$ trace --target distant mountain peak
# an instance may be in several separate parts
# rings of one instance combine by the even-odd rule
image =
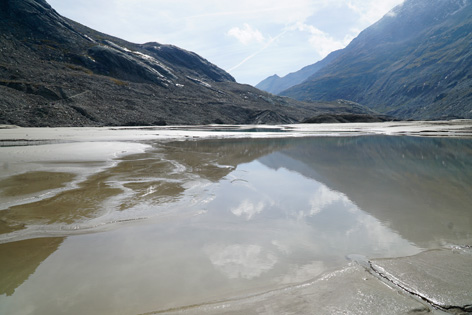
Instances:
[[[290,73],[284,77],[280,77],[276,74],[267,78],[256,85],[256,87],[265,91],[275,94],[277,94],[293,86],[301,83],[320,70],[328,64],[338,56],[340,50],[331,53],[324,59],[312,65],[304,67],[298,71]]]

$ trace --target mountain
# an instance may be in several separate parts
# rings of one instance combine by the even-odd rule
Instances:
[[[302,83],[286,90],[279,94],[302,100],[332,100],[342,98],[365,105],[377,111],[403,119],[425,119],[472,118],[472,0],[406,0],[403,4],[396,7],[379,21],[362,32],[346,48],[342,50],[337,58]]]
[[[11,124],[23,126],[79,126],[134,125],[197,124],[224,123],[230,124],[293,123],[324,113],[376,115],[372,110],[349,103],[329,102],[308,103],[272,95],[247,85],[238,84],[231,75],[194,53],[174,46],[155,43],[135,44],[101,33],[61,16],[45,0],[1,0],[0,5],[0,124]]]
[[[267,78],[256,85],[256,88],[266,91],[270,93],[277,94],[291,87],[301,83],[317,72],[323,68],[332,61],[337,58],[341,51],[342,50],[338,50],[331,53],[324,59],[314,64],[304,67],[296,72],[290,73],[284,77],[280,77],[276,74]]]

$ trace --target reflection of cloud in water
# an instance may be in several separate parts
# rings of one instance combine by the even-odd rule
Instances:
[[[290,254],[291,252],[290,245],[285,243],[283,243],[277,240],[274,240],[270,243],[274,246],[282,253],[286,255]]]
[[[264,250],[260,245],[244,245],[237,244],[226,246],[218,245],[211,245],[206,247],[205,251],[208,255],[213,265],[221,272],[231,279],[237,278],[252,279],[258,277],[263,273],[268,271],[273,268],[277,261],[277,258],[271,253]]]
[[[357,209],[356,220],[358,224],[346,232],[346,236],[350,239],[356,234],[363,235],[368,242],[372,252],[382,253],[382,256],[386,256],[388,257],[397,255],[401,251],[403,256],[417,253],[417,249],[407,240],[402,238],[399,234],[383,224],[373,216],[363,213],[361,210]]]
[[[345,195],[339,192],[331,190],[326,186],[321,184],[319,188],[315,193],[310,200],[310,204],[311,208],[310,215],[315,215],[319,213],[326,207],[337,202],[341,202],[345,205],[349,205],[350,201]]]
[[[289,270],[287,274],[281,277],[281,283],[299,283],[310,280],[318,276],[327,270],[325,264],[321,261],[314,261],[312,263],[300,266],[295,264],[289,266]]]
[[[249,220],[255,215],[262,212],[266,205],[262,202],[254,203],[248,200],[244,200],[240,205],[236,207],[231,209],[231,212],[235,215],[239,217],[243,216],[248,220]]]
[[[270,168],[258,161],[251,162],[238,167],[235,172],[245,171],[243,186],[226,181],[221,185],[214,203],[209,203],[210,214],[222,215],[222,208],[229,208],[230,217],[226,217],[231,223],[230,229],[240,228],[245,231],[230,243],[256,244],[276,255],[279,264],[296,257],[305,257],[301,267],[313,261],[344,261],[344,257],[349,254],[358,254],[375,257],[415,254],[418,249],[390,228],[387,222],[382,222],[362,210],[342,192],[332,189],[323,183],[301,173],[303,169],[300,165],[300,171],[289,170],[283,163],[275,160],[271,160],[277,167]],[[228,177],[236,176],[233,171]],[[217,226],[224,229],[224,223]]]

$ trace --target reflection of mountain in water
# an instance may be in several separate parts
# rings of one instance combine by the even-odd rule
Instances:
[[[472,140],[399,137],[376,137],[287,139],[245,139],[172,142],[159,144],[159,151],[125,158],[114,167],[104,170],[98,177],[118,181],[132,181],[136,176],[141,182],[139,188],[131,186],[127,188],[137,190],[136,203],[141,199],[138,189],[149,190],[161,177],[172,176],[179,180],[181,175],[171,174],[173,169],[162,165],[164,159],[185,166],[186,172],[212,182],[218,182],[241,164],[257,160],[272,168],[283,167],[314,179],[344,194],[361,209],[367,212],[406,239],[422,247],[430,247],[447,243],[464,243],[472,239],[472,212],[470,208],[472,201]],[[11,295],[38,267],[48,256],[55,252],[62,242],[63,238],[39,238],[0,245],[0,294]],[[156,192],[156,203],[163,194],[181,194],[186,189],[182,188]],[[257,248],[240,248],[245,254]],[[186,176],[181,181],[171,182],[177,185],[184,185]],[[85,181],[91,186],[96,187],[96,181]],[[321,220],[323,215],[318,215],[314,219]],[[63,194],[74,194],[73,190]]]
[[[465,242],[471,239],[472,223],[472,212],[470,208],[472,197],[472,141],[463,139],[392,137],[373,137],[339,138],[321,138],[296,140],[297,146],[260,159],[261,162],[272,168],[284,167],[324,183],[332,189],[342,192],[363,210],[369,213],[391,228],[397,231],[405,238],[421,246]]]
[[[167,159],[178,162],[185,167],[187,171],[200,177],[215,182],[220,180],[239,164],[252,161],[277,149],[279,150],[287,147],[289,140],[263,139],[252,141],[245,139],[237,139],[226,141],[217,140],[199,141],[174,142],[163,144],[163,153]],[[57,250],[64,238],[37,238],[20,241],[0,244],[0,294],[12,295],[14,291],[32,275],[41,263]],[[160,177],[162,173],[171,173],[171,169],[163,168],[161,157],[152,153],[126,157],[115,166],[91,177],[82,183],[80,189],[72,189],[62,193],[62,199],[70,198],[80,200],[76,196],[78,192],[91,198],[90,190],[94,191],[105,199],[104,193],[97,190],[97,183],[94,179],[95,177],[100,179],[99,183],[110,178],[131,181],[134,177],[155,179]],[[26,216],[23,208],[19,207],[15,210],[10,209],[3,211],[0,217],[0,234],[11,232],[8,228],[11,223],[11,216],[19,215],[24,224],[18,225],[19,230],[25,228],[27,222],[31,224],[40,224],[46,219],[52,220],[53,216],[40,212],[40,201],[31,205],[32,216]],[[160,199],[166,195],[179,195],[184,189],[157,190],[156,194]],[[53,197],[45,200],[47,210],[62,209]],[[99,202],[90,206],[90,217],[94,217],[94,210],[99,212],[100,197]],[[143,181],[142,185],[145,191],[156,183]],[[62,212],[58,211],[57,222],[63,222]],[[134,204],[132,198],[128,198],[124,204]],[[76,210],[73,214],[80,217],[80,211]],[[137,191],[139,187],[129,186]],[[220,168],[218,165],[229,166]]]
[[[64,239],[61,238],[41,238],[3,244],[0,244],[0,256],[2,257],[0,260],[0,295],[6,294],[9,296],[29,277],[48,256],[55,252]]]
[[[240,164],[247,163],[276,151],[284,150],[294,145],[293,140],[289,138],[283,139],[218,139],[195,141],[173,142],[163,145],[165,149],[164,153],[166,158],[170,160],[174,160],[185,166],[188,170],[201,177],[215,182],[220,180],[227,175]],[[217,167],[215,166],[229,166],[227,167]]]

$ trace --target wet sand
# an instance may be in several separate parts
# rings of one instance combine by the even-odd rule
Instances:
[[[472,310],[472,294],[470,290],[472,253],[470,249],[461,248],[429,251],[413,256],[402,258],[355,262],[343,269],[328,273],[312,281],[246,298],[191,306],[159,312],[152,312],[148,314],[433,314],[470,314]]]
[[[472,131],[470,120],[453,122],[274,126],[213,126],[137,128],[0,128],[0,256],[5,257],[0,264],[0,313],[58,314],[63,313],[137,314],[177,313],[194,314],[319,314],[350,313],[354,314],[457,313],[471,312],[472,255],[468,246],[472,244],[471,177]],[[428,138],[378,136],[387,135],[420,135]]]
[[[327,124],[270,125],[217,125],[195,126],[131,127],[71,128],[21,128],[14,126],[0,126],[0,146],[5,146],[18,144],[26,145],[30,142],[54,143],[58,142],[89,141],[132,141],[155,140],[167,140],[187,138],[274,138],[318,136],[344,136],[375,135],[398,135],[448,137],[470,137],[472,133],[472,120],[453,120],[451,121],[424,121],[369,123]]]

